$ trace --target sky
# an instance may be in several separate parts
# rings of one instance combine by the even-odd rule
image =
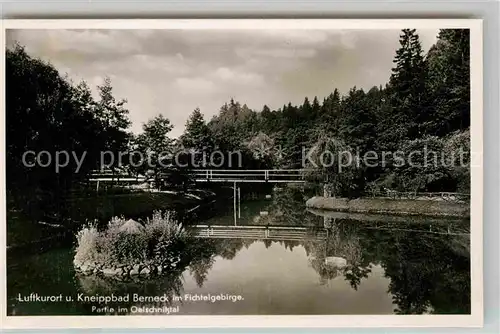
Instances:
[[[317,95],[320,101],[337,87],[343,94],[354,86],[366,89],[386,83],[389,79],[401,30],[155,30],[73,30],[51,29],[47,30],[8,30],[6,34],[8,47],[16,41],[25,47],[29,55],[51,62],[62,74],[66,74],[76,83],[84,79],[94,91],[106,75],[111,78],[115,98],[126,98],[132,124],[131,130],[136,133],[141,132],[142,124],[160,113],[169,118],[174,126],[172,137],[178,137],[184,130],[185,124],[192,111],[198,106],[208,122],[218,112],[221,106],[232,98],[254,110],[260,111],[265,103],[272,109],[277,109],[288,103],[301,104],[307,95],[311,100]],[[438,30],[417,30],[425,52],[435,42]]]

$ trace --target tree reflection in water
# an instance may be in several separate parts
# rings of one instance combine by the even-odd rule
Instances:
[[[357,290],[362,278],[366,278],[371,270],[371,264],[368,262],[363,262],[363,255],[359,237],[354,233],[351,225],[339,224],[326,219],[323,225],[327,226],[326,240],[323,242],[312,242],[310,246],[311,250],[310,262],[319,275],[321,284],[325,284],[329,281],[337,277],[342,276],[349,282],[353,289]],[[341,262],[342,266],[337,263],[329,263],[327,259],[332,258],[345,261],[345,265]]]
[[[412,232],[402,231],[379,230],[368,227],[369,223],[344,220],[332,225],[332,248],[337,256],[346,257],[347,263],[343,273],[346,278],[355,290],[369,274],[373,265],[379,265],[384,269],[385,275],[390,279],[389,290],[393,298],[393,302],[397,307],[395,312],[399,314],[447,313],[452,314],[470,313],[470,257],[463,249],[468,247],[468,240],[462,235],[441,235],[415,231],[409,224],[400,224],[400,229],[404,229],[405,225]],[[314,256],[321,260],[324,250],[317,247],[313,250]],[[457,243],[461,243],[463,247],[461,252],[457,252]],[[321,264],[317,271],[321,274],[325,272]],[[328,241],[321,247],[328,247]]]
[[[307,254],[312,267],[318,273],[321,284],[325,284],[330,280],[344,278],[355,291],[370,274],[373,266],[381,265],[390,281],[388,292],[392,295],[397,314],[448,313],[470,313],[470,287],[469,258],[454,251],[452,246],[455,242],[452,236],[438,236],[430,234],[399,231],[385,231],[365,228],[364,223],[343,220],[335,222],[328,230],[327,239],[321,240],[313,237],[292,241],[261,240],[268,247],[277,242],[291,251],[296,247],[303,247]],[[89,276],[79,277],[80,284],[85,294],[123,294],[158,295],[160,291],[170,296],[183,294],[183,272],[188,272],[195,280],[198,286],[202,287],[217,257],[228,260],[234,259],[243,248],[247,248],[258,240],[248,239],[196,239],[187,251],[190,257],[185,259],[182,268],[159,279],[123,282]],[[345,259],[345,265],[340,267],[328,263],[327,257]]]
[[[274,225],[317,226],[321,224],[328,230],[327,239],[323,242],[305,240],[301,243],[310,258],[311,265],[319,275],[322,284],[341,276],[348,281],[353,289],[357,290],[363,279],[368,278],[374,265],[380,265],[385,270],[385,276],[390,279],[389,291],[397,308],[395,312],[399,314],[445,313],[454,314],[470,313],[470,221],[452,222],[445,221],[428,223],[421,219],[416,222],[412,217],[405,222],[392,223],[380,221],[387,229],[377,229],[377,222],[324,218],[323,222],[318,222],[319,217],[306,212],[303,203],[309,196],[303,190],[284,187],[275,193],[269,209],[270,214],[262,223]],[[327,263],[325,259],[332,256],[345,259],[346,265],[341,268]],[[433,227],[443,234],[428,233]],[[456,233],[450,233],[450,225]]]
[[[469,226],[465,224],[452,225],[454,229],[464,233],[445,233],[441,234],[429,233],[429,224],[412,222],[384,223],[387,229],[380,229],[377,222],[342,219],[330,219],[316,216],[306,211],[303,206],[303,194],[291,196],[285,191],[276,193],[268,208],[270,215],[251,220],[256,225],[291,226],[309,227],[307,236],[299,240],[243,239],[196,239],[190,242],[179,270],[162,277],[148,281],[115,282],[108,279],[85,276],[79,278],[80,285],[86,294],[135,293],[142,295],[157,295],[161,292],[170,296],[183,294],[183,275],[191,275],[199,288],[203,286],[211,269],[217,259],[234,260],[242,249],[248,249],[254,242],[261,242],[268,248],[275,244],[279,244],[289,251],[299,248],[305,250],[311,267],[317,272],[321,285],[333,280],[344,279],[356,291],[370,275],[375,266],[384,270],[384,274],[390,281],[387,292],[392,296],[396,314],[420,314],[424,313],[453,314],[470,313],[470,275]],[[450,225],[444,221],[441,230],[450,230]]]
[[[179,296],[183,294],[183,274],[185,270],[188,270],[195,280],[197,284],[201,287],[205,281],[206,277],[214,262],[214,256],[218,253],[217,243],[212,240],[207,240],[199,239],[189,243],[187,245],[182,258],[177,269],[164,274],[160,277],[153,277],[149,278],[141,277],[135,277],[123,280],[113,277],[77,274],[77,278],[81,289],[86,295],[99,295],[104,296],[113,294],[117,296],[129,295],[130,299],[128,303],[123,302],[102,304],[101,307],[107,306],[114,307],[114,312],[110,313],[117,313],[118,306],[130,309],[132,305],[144,307],[153,307],[172,306],[172,296]],[[168,297],[168,302],[150,303],[146,305],[138,305],[132,301],[132,294],[137,294],[141,296],[160,296],[164,294]],[[91,304],[85,304],[86,307],[90,312]]]

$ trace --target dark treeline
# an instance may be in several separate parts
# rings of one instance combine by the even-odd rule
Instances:
[[[336,89],[322,101],[315,97],[311,99],[306,97],[301,105],[284,104],[282,108],[273,111],[265,104],[260,112],[254,111],[232,99],[222,106],[218,114],[206,123],[199,109],[194,111],[187,123],[185,132],[181,139],[185,147],[209,151],[215,147],[223,151],[240,150],[246,158],[245,168],[292,168],[315,167],[316,171],[309,175],[319,181],[327,181],[333,194],[353,197],[384,188],[405,191],[448,191],[469,192],[469,181],[468,154],[464,154],[465,165],[459,165],[460,151],[469,152],[470,99],[469,76],[469,30],[441,30],[436,43],[425,56],[415,29],[404,29],[400,36],[400,47],[396,52],[393,69],[389,81],[385,86],[373,87],[367,91],[354,87],[344,96]],[[379,166],[371,167],[354,163],[340,171],[337,163],[326,163],[322,165],[303,165],[310,160],[305,158],[310,150],[316,162],[323,151],[332,152],[335,160],[342,151],[350,152],[353,158],[378,154]],[[405,157],[412,152],[416,152],[412,158],[413,165],[397,165],[394,157],[390,155],[381,160],[382,152],[394,152],[401,151]],[[432,152],[426,157],[422,154],[425,150]],[[445,163],[441,163],[441,157],[446,157]]]
[[[355,197],[382,188],[410,191],[469,191],[469,166],[434,164],[426,167],[396,166],[394,157],[389,157],[376,167],[352,164],[341,171],[336,163],[329,166],[303,166],[303,148],[319,154],[326,149],[334,153],[347,151],[362,157],[367,152],[401,151],[405,153],[427,149],[449,155],[469,148],[470,102],[469,75],[469,30],[441,30],[436,44],[424,55],[416,30],[406,29],[401,32],[400,47],[396,52],[392,73],[387,84],[366,90],[354,87],[343,95],[336,89],[321,101],[317,97],[305,98],[301,105],[286,104],[274,111],[265,105],[258,112],[233,99],[221,107],[217,115],[207,122],[198,108],[189,117],[184,134],[178,140],[169,136],[173,127],[168,118],[160,115],[144,124],[142,133],[133,136],[128,130],[130,124],[126,102],[115,98],[110,80],[106,79],[98,89],[98,97],[94,98],[86,82],[75,85],[48,63],[30,56],[18,45],[6,51],[6,102],[7,146],[6,163],[9,204],[34,211],[41,207],[46,212],[50,207],[65,208],[61,203],[78,185],[83,184],[92,170],[100,168],[101,152],[142,152],[146,156],[159,157],[160,152],[206,152],[241,152],[243,164],[240,168],[293,168],[314,167],[310,178],[327,184],[334,195]],[[37,152],[48,151],[54,160],[56,151],[67,151],[70,155],[67,166],[56,171],[54,167],[27,166],[22,162],[23,154],[29,151]],[[156,174],[162,169],[143,164],[135,167],[130,164],[138,155],[128,155],[122,159],[123,167],[136,174]],[[215,154],[206,167],[237,168],[238,162]],[[419,154],[413,160],[434,159]],[[47,156],[42,155],[39,162],[47,163]],[[73,157],[84,158],[80,166]],[[204,160],[200,154],[193,154],[197,160]],[[30,155],[27,163],[34,163],[34,157]],[[174,164],[167,168],[176,169]]]
[[[24,211],[28,215],[35,216],[49,212],[59,212],[65,208],[64,201],[75,186],[87,180],[88,173],[99,167],[101,152],[107,151],[118,152],[127,150],[131,136],[126,130],[129,126],[128,111],[124,106],[126,100],[115,100],[109,78],[105,79],[102,85],[98,87],[99,99],[93,98],[89,86],[84,82],[76,85],[60,74],[51,64],[29,56],[19,44],[6,51],[6,172],[6,181],[9,204]],[[61,153],[59,157],[62,168],[55,169],[56,152],[67,152],[69,160]]]

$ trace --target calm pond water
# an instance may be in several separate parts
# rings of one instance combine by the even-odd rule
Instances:
[[[73,249],[57,249],[38,255],[8,258],[8,314],[13,315],[52,315],[157,314],[240,315],[265,314],[410,314],[433,313],[441,314],[470,313],[470,286],[469,223],[463,222],[412,220],[396,222],[390,217],[363,219],[327,218],[308,212],[304,207],[304,198],[299,192],[276,192],[271,199],[242,203],[241,216],[235,223],[232,208],[198,224],[212,225],[218,232],[211,236],[194,239],[190,251],[190,257],[183,269],[155,279],[122,282],[102,277],[77,275],[72,267]],[[106,303],[78,301],[78,296],[114,296],[128,299]],[[18,301],[19,296],[29,296],[33,293],[42,296],[54,296],[55,301]],[[133,300],[138,297],[165,296],[169,300]],[[270,226],[271,231],[266,234],[264,226]],[[196,230],[202,235],[205,229],[200,227]]]

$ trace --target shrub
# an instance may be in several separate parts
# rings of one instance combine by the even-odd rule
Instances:
[[[452,177],[456,180],[458,192],[470,193],[470,166],[471,162],[470,131],[468,130],[462,132],[460,131],[450,134],[446,140],[444,147],[445,153],[448,160],[450,173]]]
[[[147,239],[148,251],[152,259],[156,262],[162,263],[170,257],[168,255],[179,250],[179,248],[183,247],[184,241],[187,235],[181,224],[178,224],[172,217],[172,215],[169,211],[164,214],[160,212],[154,212],[151,219],[148,218],[145,223],[145,235]]]
[[[97,229],[95,224],[90,223],[82,228],[76,235],[78,247],[77,247],[74,259],[74,263],[78,266],[84,263],[93,262],[98,260],[98,253],[99,233]]]
[[[103,231],[98,231],[95,225],[89,225],[82,228],[77,235],[77,244],[74,262],[77,267],[87,263],[94,263],[107,267],[114,267],[122,265],[147,264],[153,264],[160,265],[171,259],[175,252],[180,252],[179,246],[183,245],[187,235],[181,224],[177,223],[170,212],[164,213],[157,211],[142,224],[122,217],[114,217]]]
[[[182,226],[183,225],[176,222],[173,218],[171,213],[166,211],[163,215],[161,211],[155,211],[153,214],[151,219],[148,217],[144,225],[145,229],[144,228],[145,236],[149,239],[156,237],[161,237],[170,240],[176,238],[181,238],[185,235],[185,231]]]
[[[396,168],[395,173],[398,186],[397,190],[402,191],[427,192],[440,191],[454,191],[454,185],[447,168],[442,162],[442,158],[444,143],[443,139],[435,136],[429,136],[412,140],[408,140],[402,143],[401,151],[405,153],[407,160],[402,166]]]
[[[114,263],[122,264],[133,263],[142,263],[147,261],[147,255],[145,239],[143,235],[135,234],[130,234],[123,232],[116,235],[118,236],[109,244],[112,245],[111,254],[112,254],[111,258]]]

